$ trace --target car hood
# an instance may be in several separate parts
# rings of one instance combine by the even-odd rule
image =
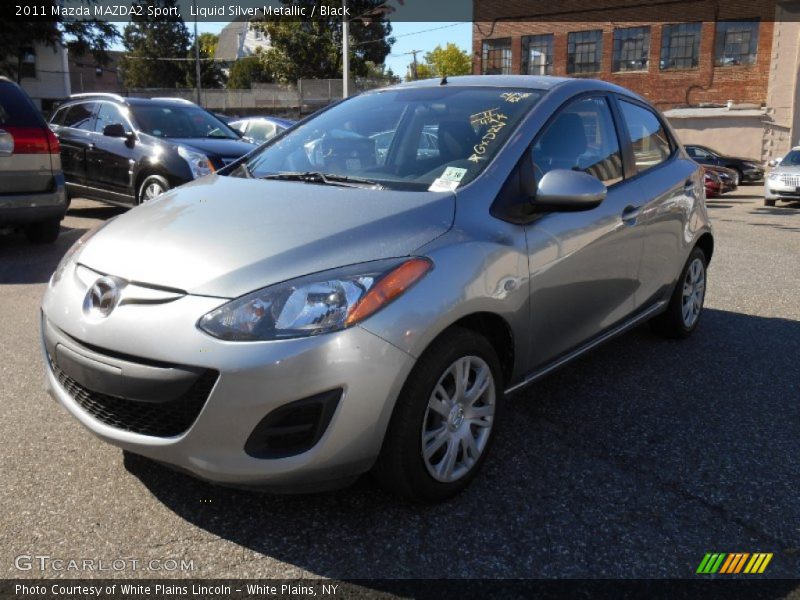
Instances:
[[[179,187],[122,215],[99,231],[86,245],[78,257],[80,263],[102,273],[145,284],[179,289],[192,294],[232,298],[271,284],[302,275],[366,261],[405,256],[449,230],[453,222],[456,196],[451,192],[438,193],[377,190],[280,181],[247,179],[212,175]]]
[[[725,159],[752,163],[760,167],[762,163],[762,161],[758,159],[753,158],[735,157],[721,157],[724,161]]]
[[[785,174],[800,175],[800,165],[791,165],[783,166],[779,165],[771,169],[770,173],[775,174]]]
[[[210,154],[228,158],[237,158],[255,149],[256,145],[237,139],[190,138],[169,138],[170,142],[190,147],[199,151],[205,154]]]

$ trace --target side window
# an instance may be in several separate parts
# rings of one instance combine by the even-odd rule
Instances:
[[[607,185],[611,185],[621,180],[623,176],[620,147],[608,102],[604,97],[580,99],[565,107],[540,135],[533,148],[534,167],[537,183],[549,170],[564,169],[583,171],[595,177]]]
[[[73,128],[92,131],[93,112],[95,103],[79,103],[69,107],[64,118],[63,126]]]
[[[123,116],[118,107],[107,102],[102,102],[96,116],[94,131],[102,133],[104,128],[108,125],[117,123],[127,125],[126,119]]]
[[[51,119],[50,123],[53,125],[63,125],[64,119],[66,115],[68,108],[59,108],[54,114]]]
[[[672,147],[669,137],[661,122],[653,112],[645,108],[620,99],[619,103],[623,117],[630,135],[637,169],[640,173],[663,162],[671,155]]]

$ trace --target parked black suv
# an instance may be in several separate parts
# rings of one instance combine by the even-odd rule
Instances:
[[[66,211],[66,197],[64,180],[59,155],[59,142],[48,128],[46,122],[25,92],[17,84],[6,78],[0,76],[0,228],[22,229],[31,242],[48,243],[56,240],[60,229],[60,223]]]
[[[76,94],[58,108],[49,123],[61,143],[61,157],[69,195],[84,197],[124,206],[135,205],[150,199],[169,189],[219,169],[252,150],[255,146],[242,140],[240,135],[211,113],[186,100],[166,98],[125,98],[112,94]]]
[[[687,152],[692,159],[699,164],[722,167],[733,170],[737,177],[735,183],[737,185],[746,182],[759,182],[763,180],[764,176],[764,169],[760,161],[756,159],[741,158],[724,155],[706,146],[689,144],[684,146]]]

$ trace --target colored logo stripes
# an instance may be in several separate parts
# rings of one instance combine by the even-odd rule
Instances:
[[[764,572],[773,557],[773,553],[706,553],[703,559],[697,569],[696,574],[738,574],[742,573],[747,574],[760,574]]]

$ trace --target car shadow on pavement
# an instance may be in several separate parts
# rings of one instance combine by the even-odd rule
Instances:
[[[130,209],[115,206],[105,205],[98,203],[92,203],[87,205],[83,203],[79,206],[72,205],[67,211],[67,215],[72,217],[92,219],[99,219],[104,221],[123,213]]]
[[[383,577],[692,577],[705,552],[775,552],[769,576],[796,577],[800,570],[800,505],[797,501],[797,482],[800,478],[800,322],[707,309],[694,337],[682,342],[660,339],[645,326],[628,333],[512,397],[492,453],[482,473],[463,494],[443,504],[413,504],[385,493],[366,476],[347,489],[315,495],[285,496],[221,488],[173,471],[127,452],[123,464],[169,509],[198,527],[243,547],[243,557],[255,570],[264,555],[321,576],[336,578]]]
[[[28,241],[22,233],[10,233],[0,236],[0,284],[34,284],[47,282],[64,254],[84,233],[87,229],[66,227],[62,224],[58,238],[51,244],[34,244]]]

